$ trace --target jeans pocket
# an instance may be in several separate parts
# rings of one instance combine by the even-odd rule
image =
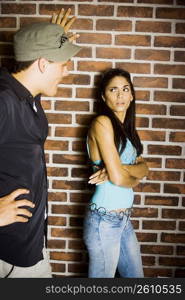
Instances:
[[[113,227],[120,227],[123,219],[118,218],[120,217],[114,216],[104,215],[102,216],[101,217],[101,221],[102,221],[112,226]]]

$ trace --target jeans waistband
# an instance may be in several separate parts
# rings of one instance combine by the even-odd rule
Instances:
[[[120,219],[124,219],[123,218],[125,214],[128,218],[130,216],[132,212],[132,208],[127,208],[123,210],[118,211],[120,212],[112,211],[108,211],[106,208],[102,207],[96,207],[98,206],[94,203],[89,204],[89,207],[88,207],[91,212],[94,212],[100,215],[101,216],[107,216],[112,218],[116,217]]]

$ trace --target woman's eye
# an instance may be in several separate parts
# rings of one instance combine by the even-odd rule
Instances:
[[[116,88],[110,88],[110,92],[115,92],[116,90]]]
[[[124,93],[125,92],[128,92],[130,90],[128,89],[130,88],[127,87],[123,88]]]

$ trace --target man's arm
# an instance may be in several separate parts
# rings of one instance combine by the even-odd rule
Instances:
[[[0,199],[0,226],[3,226],[11,224],[17,222],[28,222],[29,218],[33,215],[32,214],[28,209],[22,208],[23,206],[27,206],[33,209],[35,205],[30,201],[26,199],[20,200],[15,200],[17,197],[23,194],[28,194],[29,192],[28,190],[24,189],[17,189],[11,193],[1,198]]]

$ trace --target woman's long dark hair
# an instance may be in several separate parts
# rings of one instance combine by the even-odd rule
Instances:
[[[112,123],[113,128],[114,132],[114,139],[117,150],[120,155],[124,151],[126,144],[126,138],[128,138],[136,149],[138,157],[142,153],[143,149],[142,145],[135,126],[135,93],[133,85],[129,73],[122,69],[116,68],[114,69],[110,69],[105,72],[102,77],[99,84],[98,89],[99,111],[98,112],[99,115],[104,115],[108,116]],[[105,90],[110,81],[116,76],[120,76],[125,78],[128,82],[130,86],[133,99],[130,104],[127,110],[125,118],[123,123],[119,120],[115,114],[107,105],[103,100],[102,95],[105,96]]]

